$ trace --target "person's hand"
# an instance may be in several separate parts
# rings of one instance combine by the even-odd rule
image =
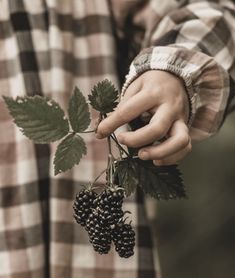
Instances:
[[[118,137],[119,142],[129,147],[140,148],[138,155],[140,159],[147,160],[153,160],[154,164],[159,165],[168,165],[177,163],[185,157],[191,150],[191,141],[188,128],[186,124],[188,118],[189,108],[188,98],[182,81],[176,76],[168,72],[156,70],[151,70],[144,73],[131,83],[116,110],[112,113],[98,125],[96,137],[100,139],[105,137],[112,133],[119,127],[127,123],[141,115],[145,112],[149,112],[152,116],[148,124],[134,131],[119,132]],[[160,144],[143,147],[156,141],[164,137],[168,138]]]

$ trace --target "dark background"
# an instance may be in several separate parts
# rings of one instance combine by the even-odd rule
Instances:
[[[189,157],[184,160],[180,165],[189,196],[188,200],[179,201],[159,202],[158,207],[158,217],[154,227],[156,232],[163,278],[230,278],[235,277],[235,170],[235,114],[229,116],[219,133],[214,137],[193,146],[193,150]]]

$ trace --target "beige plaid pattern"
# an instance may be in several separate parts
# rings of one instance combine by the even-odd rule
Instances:
[[[228,111],[234,110],[234,98],[235,92],[233,83],[235,79],[235,20],[234,16],[235,12],[235,6],[232,1],[181,1],[184,2],[183,6],[179,0],[177,9],[171,11],[168,9],[177,3],[173,1],[168,1],[168,5],[165,5],[164,11],[168,11],[167,15],[163,16],[159,12],[158,26],[148,33],[144,41],[145,46],[152,46],[149,48],[145,48],[134,60],[130,67],[130,70],[123,88],[123,94],[132,81],[145,71],[152,69],[168,71],[183,79],[189,98],[191,106],[191,114],[189,120],[190,133],[193,140],[200,141],[216,133],[221,125]],[[157,1],[151,1],[152,10],[158,10]],[[156,21],[156,14],[148,19],[149,22]]]
[[[109,78],[118,86],[118,75],[128,72],[125,66],[121,74],[117,65],[125,61],[143,47],[156,46],[144,50],[132,64],[126,86],[144,70],[158,68],[160,62],[163,70],[172,70],[168,65],[177,66],[188,76],[194,76],[190,82],[185,79],[192,103],[192,125],[201,139],[200,131],[208,132],[208,122],[215,131],[226,111],[230,111],[234,105],[233,80],[235,75],[234,64],[234,7],[231,1],[222,1],[218,4],[205,1],[206,13],[197,1],[164,1],[127,0],[0,0],[0,94],[10,96],[39,94],[54,97],[64,109],[75,84],[86,94],[98,80]],[[137,243],[134,256],[127,260],[121,259],[112,251],[109,255],[101,256],[94,253],[88,242],[87,234],[72,220],[72,202],[81,185],[91,180],[106,167],[106,143],[93,138],[90,134],[84,135],[88,148],[88,153],[79,166],[68,172],[55,177],[53,175],[52,158],[55,151],[55,145],[35,145],[24,137],[14,125],[1,98],[0,101],[0,278],[73,278],[77,277],[94,278],[147,278],[161,277],[155,254],[143,197],[140,192],[126,201],[125,207],[132,212],[132,218],[137,236]],[[136,48],[126,51],[125,42],[131,17],[132,29],[138,31],[138,37],[133,34],[133,39],[138,38]],[[212,95],[213,84],[216,84],[215,99]],[[198,90],[190,90],[196,83]],[[220,38],[217,43],[211,43],[216,38]],[[197,28],[194,34],[189,28]],[[193,103],[193,97],[200,100]],[[142,35],[143,45],[139,44]],[[228,72],[231,76],[228,84]],[[122,55],[130,53],[128,57]],[[122,46],[122,52],[118,46]]]
[[[0,278],[70,278],[84,277],[88,278],[99,277],[105,278],[146,277],[159,277],[154,258],[154,250],[142,196],[136,196],[126,202],[125,207],[132,212],[132,219],[137,235],[137,244],[134,256],[128,260],[121,259],[113,250],[109,255],[103,256],[97,255],[89,244],[87,234],[73,220],[72,203],[76,193],[81,189],[80,185],[93,180],[106,166],[107,149],[106,142],[97,140],[90,134],[83,136],[88,146],[88,153],[78,167],[57,177],[53,175],[52,159],[56,145],[35,145],[23,135],[13,123],[1,98],[0,103],[0,264]],[[35,0],[0,0],[0,94],[10,96],[39,94],[53,97],[65,108],[72,90],[76,84],[86,95],[95,83],[105,78],[109,78],[118,86],[115,46],[108,2],[104,0],[65,0]]]

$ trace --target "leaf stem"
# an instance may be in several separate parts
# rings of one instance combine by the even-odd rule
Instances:
[[[113,132],[110,136],[116,144],[119,149],[120,150],[125,153],[128,157],[130,156],[128,152],[121,146],[117,139],[115,134]]]
[[[109,183],[112,187],[113,179],[113,158],[111,144],[111,138],[109,135],[107,138],[109,152],[108,159],[107,174],[108,175],[107,177],[108,185]]]

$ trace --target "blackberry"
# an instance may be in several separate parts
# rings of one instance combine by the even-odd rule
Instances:
[[[84,189],[77,194],[73,207],[74,211],[74,217],[78,223],[84,226],[89,236],[89,240],[95,251],[101,254],[107,254],[110,250],[112,242],[113,240],[115,247],[115,249],[118,253],[120,257],[128,258],[134,254],[135,238],[135,233],[130,224],[126,224],[123,218],[124,214],[131,212],[123,212],[122,207],[124,196],[124,189],[117,186],[106,188],[99,196],[91,189]]]
[[[103,212],[103,214],[108,224],[111,225],[118,223],[118,221],[122,218],[124,214],[122,208],[123,201],[124,197],[124,192],[123,188],[117,187],[113,187],[115,188],[108,188],[104,190],[98,198],[94,201],[94,205],[99,207]]]
[[[89,216],[86,223],[86,229],[88,232],[90,242],[93,246],[94,250],[100,254],[107,254],[109,251],[111,247],[111,229],[109,225],[107,225],[102,211],[103,210],[97,209],[92,211],[92,212]]]
[[[135,233],[131,225],[123,222],[121,222],[113,229],[111,233],[111,237],[114,243],[116,252],[118,253],[120,257],[127,258],[128,258],[134,254],[135,238]]]
[[[77,223],[81,225],[81,226],[85,226],[86,222],[87,219],[93,207],[93,203],[97,195],[92,189],[82,189],[77,195],[73,205],[74,213],[74,217]]]

